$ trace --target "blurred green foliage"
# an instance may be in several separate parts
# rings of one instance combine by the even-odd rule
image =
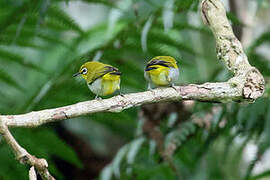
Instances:
[[[75,1],[49,0],[36,1],[26,0],[0,0],[0,7],[0,110],[0,114],[19,114],[42,109],[58,107],[92,99],[95,95],[91,94],[83,80],[72,78],[72,74],[76,72],[82,63],[94,59],[110,64],[119,68],[123,75],[121,83],[122,92],[126,93],[146,90],[146,83],[143,76],[143,68],[148,59],[158,55],[169,55],[175,57],[178,61],[181,73],[179,84],[196,83],[211,81],[226,81],[231,75],[223,66],[222,62],[216,60],[214,39],[209,29],[201,23],[194,22],[199,15],[199,0],[182,0],[178,1],[170,0],[108,0],[83,0],[85,4],[101,5],[107,12],[107,18],[88,28],[83,28],[64,7],[69,5]],[[191,111],[192,115],[184,123],[171,127],[167,126],[168,117],[164,119],[165,125],[163,129],[167,141],[174,140],[177,146],[177,150],[173,156],[173,162],[183,179],[197,180],[232,179],[258,179],[270,176],[269,169],[254,176],[252,172],[256,164],[268,149],[270,145],[270,114],[269,85],[265,95],[252,104],[237,104],[233,103],[222,105],[207,103],[196,103]],[[112,162],[105,167],[101,173],[100,178],[105,180],[114,179],[152,179],[165,180],[176,179],[176,175],[167,162],[162,161],[154,142],[147,138],[141,133],[137,133],[141,128],[138,114],[139,108],[133,108],[120,113],[99,113],[84,117],[76,118],[58,123],[70,131],[78,135],[92,146],[94,150],[98,154],[111,156]],[[59,179],[67,179],[64,174],[60,172],[54,160],[55,156],[73,165],[79,169],[85,168],[68,141],[63,141],[56,132],[55,124],[31,129],[12,129],[12,132],[20,144],[33,154],[48,160],[50,172]],[[0,137],[0,180],[27,179],[27,168],[15,161],[12,152]],[[269,30],[257,38],[247,50],[250,63],[258,68],[268,80],[270,75],[270,58],[256,50],[261,46],[270,42]],[[218,107],[219,111],[209,118],[210,128],[201,128],[191,120],[194,115],[202,118],[213,109]],[[253,161],[247,163],[244,159],[244,149],[250,143],[255,144],[258,150]],[[234,14],[228,13],[229,18],[233,24],[243,25]],[[263,0],[257,0],[258,8],[268,8],[269,4]],[[119,149],[116,155],[110,148]],[[221,121],[224,125],[220,126]]]

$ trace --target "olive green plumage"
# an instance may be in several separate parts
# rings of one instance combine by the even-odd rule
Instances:
[[[158,56],[153,58],[147,63],[147,64],[144,71],[144,75],[147,81],[149,82],[148,87],[149,88],[151,88],[151,86],[173,86],[174,84],[178,79],[179,75],[179,71],[176,60],[172,57],[168,56]]]
[[[120,80],[121,72],[116,68],[110,65],[101,63],[99,62],[91,61],[93,62],[87,62],[80,67],[79,72],[73,75],[74,76],[81,75],[86,81],[89,88],[92,92],[98,96],[104,96],[112,94],[117,90],[120,90]]]

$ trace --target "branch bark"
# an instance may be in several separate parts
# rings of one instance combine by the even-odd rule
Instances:
[[[26,114],[20,115],[14,115],[0,116],[7,126],[14,127],[32,127],[39,126],[45,123],[57,121],[61,120],[80,116],[93,113],[102,112],[119,112],[123,110],[131,107],[138,106],[149,103],[166,101],[195,99],[194,100],[206,101],[223,102],[233,100],[240,100],[242,96],[241,91],[237,88],[231,87],[229,83],[205,83],[207,84],[199,85],[178,86],[174,88],[161,88],[150,91],[128,94],[127,93],[124,97],[120,96],[116,96],[109,99],[87,101],[68,106],[53,109],[49,109],[35,112],[31,112]]]
[[[6,141],[6,142],[12,149],[14,153],[16,158],[20,163],[30,165],[32,169],[30,169],[31,175],[31,177],[29,173],[29,177],[33,178],[33,167],[38,171],[43,180],[55,180],[53,176],[51,176],[48,170],[48,164],[46,160],[37,158],[34,156],[30,154],[22,147],[21,147],[12,135],[8,129],[8,127],[4,123],[0,117],[0,133]]]
[[[37,177],[34,167],[32,166],[29,171],[29,180],[37,180]]]
[[[224,7],[220,0],[204,0],[201,5],[201,9],[203,21],[211,28],[216,40],[217,57],[225,63],[227,67],[235,76],[226,82],[209,83],[201,84],[202,85],[193,84],[182,86],[177,86],[174,88],[158,88],[151,91],[127,94],[124,97],[120,96],[116,96],[109,99],[87,101],[68,106],[53,109],[49,109],[20,115],[14,115],[0,116],[7,126],[14,127],[32,127],[39,126],[46,123],[53,122],[61,120],[99,112],[119,112],[125,109],[150,103],[168,101],[191,100],[215,102],[221,102],[223,103],[233,101],[239,102],[244,101],[254,102],[254,101],[263,94],[265,82],[263,77],[257,69],[249,64],[247,57],[240,42],[235,36],[232,30],[232,28],[226,16],[226,12]]]
[[[226,12],[223,5],[220,0],[203,0],[201,4],[201,10],[203,21],[211,28],[216,40],[216,49],[218,59],[223,61],[229,69],[235,76],[226,82],[208,83],[199,85],[193,84],[182,86],[177,86],[174,88],[158,88],[151,91],[127,94],[123,96],[116,96],[109,99],[81,102],[73,105],[27,113],[20,115],[0,115],[0,132],[5,139],[7,143],[13,150],[16,157],[20,162],[33,166],[39,173],[43,179],[54,179],[48,171],[48,166],[45,159],[39,159],[34,156],[29,154],[26,150],[19,145],[9,131],[7,127],[35,127],[47,123],[99,112],[119,112],[125,109],[151,103],[167,101],[192,100],[224,103],[233,101],[240,102],[244,101],[253,102],[264,93],[264,81],[263,77],[257,69],[249,64],[247,57],[243,50],[242,45],[233,33],[232,28],[226,16]]]
[[[216,102],[221,102],[223,103],[233,101],[241,102],[242,101],[254,101],[263,94],[265,82],[263,77],[257,69],[249,64],[248,59],[239,40],[235,36],[232,30],[232,28],[226,16],[226,12],[224,7],[220,0],[204,0],[201,4],[201,10],[203,21],[211,28],[216,40],[217,57],[225,63],[227,67],[235,76],[226,82],[208,83],[202,84],[200,85],[192,84],[184,86],[177,86],[174,88],[158,88],[151,91],[127,94],[124,97],[120,96],[116,96],[109,99],[87,101],[68,106],[28,113],[21,115],[14,115],[0,116],[7,126],[16,127],[33,127],[42,125],[42,124],[61,120],[99,112],[119,112],[125,109],[150,103],[166,101],[189,100]]]
[[[239,40],[234,35],[230,24],[226,16],[226,12],[224,7],[220,0],[204,0],[201,5],[202,15],[204,21],[211,29],[215,37],[216,41],[216,50],[218,59],[223,60],[229,70],[234,74],[234,77],[228,81],[230,83],[241,89],[243,99],[249,99],[254,100],[262,95],[264,91],[264,87],[265,83],[263,77],[257,69],[249,64],[248,59],[245,53]]]
[[[224,102],[222,103],[233,101],[239,102],[248,100],[253,101],[258,97],[262,95],[263,85],[261,90],[256,85],[259,83],[253,78],[258,78],[258,71],[254,67],[248,74],[249,79],[245,83],[237,78],[229,80],[229,82],[217,83],[207,83],[200,85],[191,84],[186,86],[177,86],[174,88],[158,88],[151,91],[127,94],[123,96],[115,96],[109,99],[85,101],[76,104],[53,109],[50,109],[27,113],[20,115],[2,115],[0,117],[5,124],[10,127],[35,127],[46,123],[53,122],[85,115],[100,112],[120,112],[125,109],[151,103],[168,101],[191,100],[214,102]]]

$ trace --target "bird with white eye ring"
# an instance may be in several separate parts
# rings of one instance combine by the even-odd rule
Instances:
[[[79,70],[80,71],[76,73],[72,76],[75,77],[81,74],[81,77],[85,79],[90,90],[96,95],[95,99],[96,99],[100,96],[105,96],[113,94],[114,92],[118,90],[120,94],[121,95],[122,95],[120,91],[120,80],[121,72],[116,68],[110,65],[101,63],[100,62],[90,61],[92,62],[87,62],[82,65]]]
[[[85,75],[86,73],[87,75],[87,68],[86,67],[82,69],[81,74]]]

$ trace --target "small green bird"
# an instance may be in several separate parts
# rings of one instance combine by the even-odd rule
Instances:
[[[152,85],[157,86],[155,87],[164,86],[171,86],[173,87],[175,82],[178,80],[179,75],[179,71],[176,60],[172,57],[168,56],[157,56],[150,60],[147,64],[144,71],[144,75],[146,79],[149,83],[148,85],[148,89],[151,89]]]
[[[75,73],[73,77],[80,75],[85,79],[90,90],[95,94],[96,94],[96,99],[100,96],[104,96],[112,94],[117,90],[121,91],[120,90],[120,80],[121,72],[116,68],[110,65],[101,63],[99,62],[91,61],[93,62],[87,62],[80,67],[79,72]]]

